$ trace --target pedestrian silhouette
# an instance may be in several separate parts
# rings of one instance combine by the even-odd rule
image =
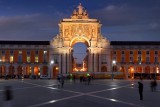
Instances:
[[[150,85],[151,83],[151,90],[152,92],[156,92],[157,83],[155,79],[152,81],[151,81]]]
[[[61,88],[63,88],[64,84],[64,76],[62,76],[60,82],[61,80]]]
[[[88,85],[90,85],[91,77],[92,76],[88,76]]]
[[[80,84],[82,82],[83,78],[83,76],[80,76]]]
[[[76,77],[77,76],[73,75],[73,81],[75,84]]]
[[[13,98],[11,87],[12,86],[6,86],[4,92],[4,99],[5,103],[4,101],[4,107],[12,107],[11,104],[12,106],[11,101]]]
[[[139,82],[138,81],[138,86],[139,90],[140,100],[143,100],[143,83]]]

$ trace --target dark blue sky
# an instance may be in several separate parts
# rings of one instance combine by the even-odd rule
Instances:
[[[102,34],[106,37],[111,41],[116,40],[145,40],[149,40],[160,41],[160,0],[0,0],[0,39],[3,40],[51,40],[54,36],[54,35],[58,34],[58,24],[61,19],[65,18],[69,18],[72,13],[74,7],[75,7],[81,2],[83,6],[87,8],[90,18],[97,18],[101,21],[102,25]]]

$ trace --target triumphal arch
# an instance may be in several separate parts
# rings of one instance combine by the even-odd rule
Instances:
[[[73,72],[73,60],[74,62],[73,55],[73,45],[79,42],[86,44],[87,48],[87,72],[101,72],[102,66],[105,66],[108,71],[110,71],[111,67],[110,69],[110,53],[109,49],[110,43],[106,38],[102,36],[101,31],[101,27],[102,25],[99,20],[89,18],[89,16],[86,9],[80,4],[79,4],[77,8],[75,8],[72,15],[71,14],[71,18],[67,18],[60,21],[59,26],[59,34],[52,39],[50,43],[51,43],[51,61],[53,58],[52,64],[49,66],[53,67],[53,71],[51,70],[52,73],[56,68],[58,71],[58,73],[67,74]],[[54,72],[52,75],[52,78],[55,74]]]

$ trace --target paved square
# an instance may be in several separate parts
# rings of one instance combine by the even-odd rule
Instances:
[[[151,92],[150,87],[150,80],[144,80],[142,81],[144,85],[144,90],[143,94],[144,96],[144,100],[142,101],[139,100],[139,96],[137,82],[139,80],[92,80],[90,85],[88,85],[84,83],[80,83],[77,79],[75,83],[73,81],[69,80],[65,80],[64,88],[58,88],[56,80],[0,80],[0,107],[3,107],[3,102],[4,104],[3,97],[3,91],[5,86],[12,86],[13,94],[13,98],[12,103],[13,107],[150,107],[159,106],[160,96],[160,81],[157,81],[158,85],[157,88],[157,92]]]

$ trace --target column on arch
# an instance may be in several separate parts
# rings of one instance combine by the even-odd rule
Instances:
[[[101,53],[100,55],[99,53],[98,58],[99,64],[98,62],[99,66],[98,64],[99,68],[98,71],[101,72]]]
[[[59,54],[59,74],[63,73],[62,72],[62,54]]]
[[[62,55],[62,63],[63,61],[62,66],[62,74],[65,74],[66,72],[67,66],[66,68],[67,64],[66,58],[67,54],[65,53],[63,54]]]
[[[67,62],[67,71],[66,72],[67,74],[71,72],[71,54],[69,52],[66,56]]]
[[[89,72],[93,72],[93,53],[90,53],[88,59],[89,57],[88,62],[88,66]]]
[[[98,65],[99,67],[98,63],[99,63],[98,59],[98,55],[95,53],[93,57],[94,61],[94,72],[97,72],[98,70]]]

